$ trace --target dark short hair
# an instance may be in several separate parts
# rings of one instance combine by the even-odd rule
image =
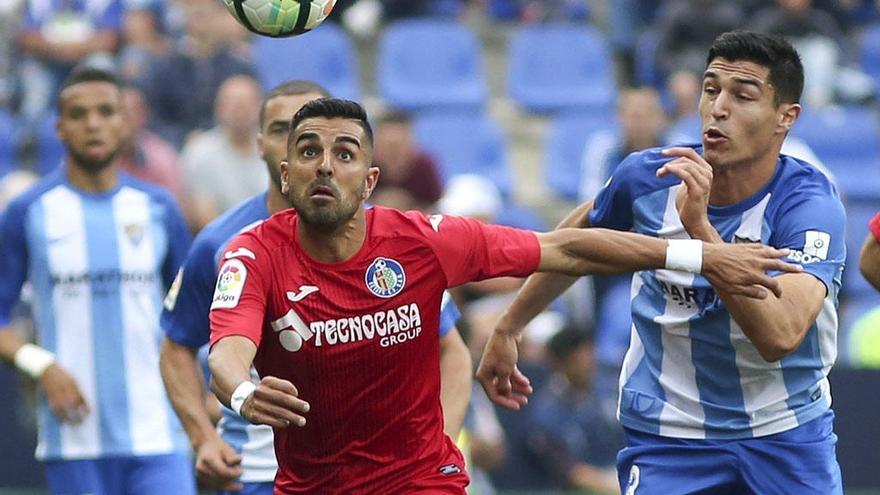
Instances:
[[[113,72],[103,69],[90,66],[81,66],[74,69],[70,75],[64,80],[59,90],[59,94],[68,88],[74,85],[91,82],[105,82],[113,85],[120,90],[122,89],[122,82]],[[57,109],[60,113],[61,109],[61,98],[58,98]]]
[[[747,31],[733,31],[721,34],[714,40],[707,57],[707,67],[715,58],[723,58],[730,61],[749,61],[769,68],[769,82],[775,89],[775,104],[788,103],[799,103],[802,94],[804,83],[804,71],[800,56],[794,47],[780,36]]]
[[[366,112],[362,106],[355,101],[338,98],[320,98],[306,103],[293,117],[291,121],[290,131],[290,135],[288,139],[288,150],[290,150],[296,129],[301,122],[307,119],[316,118],[340,118],[354,120],[358,121],[365,133],[368,141],[372,146],[373,138],[373,133]]]
[[[548,340],[545,345],[548,352],[553,359],[560,361],[565,359],[582,344],[592,344],[593,340],[592,332],[590,331],[577,328],[571,325],[567,325],[551,336]]]
[[[264,97],[260,109],[259,123],[262,126],[264,122],[266,107],[269,101],[277,97],[284,96],[293,96],[311,93],[319,94],[322,97],[330,97],[331,95],[327,89],[316,83],[305,80],[288,80],[272,88]]]

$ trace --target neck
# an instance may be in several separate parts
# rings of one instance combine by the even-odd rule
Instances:
[[[95,193],[105,192],[111,190],[117,185],[118,179],[118,170],[116,162],[112,163],[98,172],[91,172],[75,162],[68,156],[66,171],[67,177],[70,183],[76,188],[86,192]]]
[[[714,176],[709,201],[712,206],[726,206],[735,204],[745,200],[758,192],[771,180],[775,172],[779,154],[778,148],[775,153],[770,153],[766,157],[755,161],[721,167],[713,169]]]
[[[291,207],[287,198],[282,194],[277,186],[274,182],[270,181],[266,202],[267,210],[272,214],[288,209]]]
[[[324,230],[308,224],[300,218],[296,224],[297,238],[299,243],[309,256],[322,263],[338,263],[346,261],[355,255],[363,245],[366,235],[366,225],[365,210],[362,204],[350,221],[332,230]]]

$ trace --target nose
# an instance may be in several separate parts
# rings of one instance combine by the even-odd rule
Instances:
[[[323,157],[316,171],[316,174],[321,177],[333,177],[332,155],[332,151],[328,150],[324,152]]]
[[[717,120],[723,120],[727,118],[729,114],[729,109],[728,105],[731,97],[726,91],[721,91],[712,103],[711,109],[713,117]]]

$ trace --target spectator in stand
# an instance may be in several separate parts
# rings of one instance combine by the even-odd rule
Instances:
[[[215,108],[216,126],[210,130],[193,137],[182,150],[180,161],[184,177],[185,207],[191,227],[197,231],[221,213],[264,190],[269,176],[265,165],[259,155],[256,143],[259,126],[259,111],[261,104],[261,89],[259,83],[249,76],[240,75],[231,77],[222,84],[218,93]]]
[[[27,0],[24,13],[23,28],[18,39],[23,58],[20,68],[22,94],[21,113],[29,124],[45,114],[56,99],[61,83],[76,65],[82,62],[109,68],[112,64],[112,54],[118,48],[122,8],[119,0]]]
[[[614,466],[617,452],[624,445],[623,431],[616,419],[616,400],[603,400],[592,392],[592,383],[596,369],[596,360],[590,334],[574,327],[565,327],[550,338],[546,345],[554,371],[537,395],[531,412],[532,426],[528,434],[530,447],[541,465],[558,484],[556,488],[585,490],[597,494],[620,494]]]
[[[153,112],[152,128],[160,135],[177,146],[182,145],[190,131],[211,128],[214,124],[213,106],[221,84],[231,76],[244,74],[254,77],[256,73],[251,63],[230,49],[229,44],[225,37],[227,30],[217,29],[216,25],[223,25],[229,15],[221,4],[213,0],[190,0],[184,4],[187,19],[186,33],[178,47],[167,57],[158,61],[153,67],[145,82],[145,92]]]
[[[143,92],[135,86],[125,86],[122,93],[125,114],[129,129],[129,134],[120,156],[120,168],[130,174],[142,180],[159,185],[171,191],[174,195],[179,197],[182,185],[177,152],[168,142],[146,128],[151,115]]]
[[[677,0],[663,12],[657,23],[660,39],[656,59],[664,75],[670,75],[680,70],[684,69],[696,74],[702,74],[705,67],[705,53],[719,34],[741,27],[744,17],[739,7],[733,3],[719,0]]]
[[[128,0],[122,22],[122,32],[124,44],[118,56],[118,63],[122,77],[126,80],[141,83],[148,77],[148,68],[170,54],[172,46],[170,39],[162,32],[161,25],[162,4],[155,0]]]
[[[374,161],[381,171],[382,179],[374,191],[372,199],[373,203],[396,208],[402,210],[428,210],[440,199],[442,192],[441,180],[434,159],[420,149],[414,141],[411,120],[405,113],[390,110],[378,123],[375,134]]]

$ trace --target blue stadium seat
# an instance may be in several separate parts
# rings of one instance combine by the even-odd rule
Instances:
[[[15,121],[14,116],[4,110],[0,110],[0,177],[17,167],[16,166],[16,141],[17,127]]]
[[[507,202],[501,209],[494,219],[494,223],[497,224],[523,229],[541,232],[548,230],[547,223],[537,210],[526,205]]]
[[[304,79],[316,82],[329,90],[332,95],[360,101],[361,93],[356,52],[353,43],[345,31],[334,23],[326,22],[318,29],[302,35],[290,38],[273,38],[262,36],[254,36],[254,62],[263,87],[267,90],[289,79]]]
[[[793,127],[791,134],[804,140],[835,176],[843,194],[850,199],[880,199],[880,143],[877,138],[880,134],[880,123],[872,110],[860,107],[841,107],[818,110],[806,109]]]
[[[639,35],[637,39],[634,54],[634,78],[637,84],[641,86],[650,86],[661,90],[665,89],[665,76],[659,67],[656,60],[660,39],[660,35],[656,30],[648,29]]]
[[[507,142],[502,130],[496,123],[481,113],[453,114],[424,114],[415,120],[414,133],[418,143],[437,160],[441,175],[445,181],[455,175],[468,173],[482,175],[493,181],[504,197],[509,197],[512,190],[513,181],[509,167],[507,153]]]
[[[880,23],[876,23],[865,28],[860,37],[859,45],[861,69],[871,76],[875,84],[875,89],[880,90]]]
[[[541,113],[577,108],[592,110],[613,110],[616,99],[616,88],[610,47],[608,41],[599,31],[581,24],[538,24],[521,27],[515,32],[511,41],[508,56],[507,94],[527,111]]]
[[[377,59],[377,91],[391,106],[404,110],[443,109],[457,109],[476,110],[482,108],[488,99],[488,92],[480,45],[476,36],[464,26],[453,21],[420,19],[400,21],[389,26],[383,34],[378,47]]]
[[[590,136],[599,131],[614,131],[618,127],[612,114],[605,115],[593,114],[573,114],[565,113],[558,116],[551,121],[545,141],[543,157],[543,172],[546,184],[557,195],[563,198],[573,200],[577,199],[581,181],[581,169],[585,147]]]

